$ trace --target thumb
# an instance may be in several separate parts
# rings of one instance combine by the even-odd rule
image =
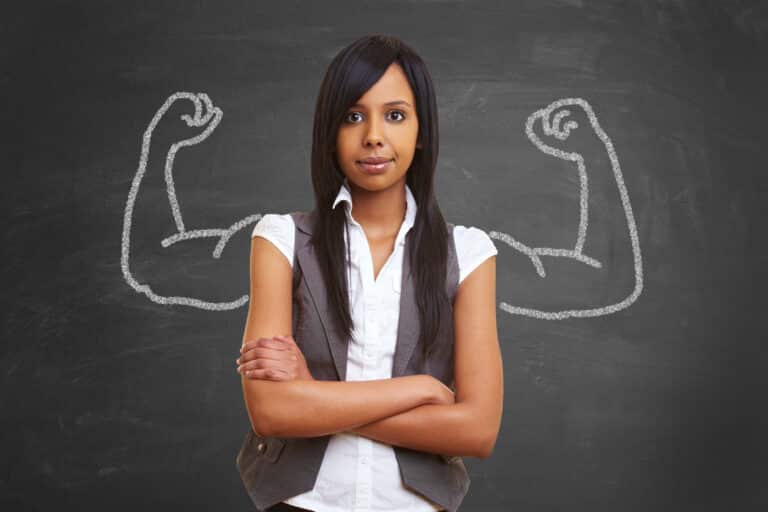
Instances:
[[[303,354],[301,350],[296,343],[292,336],[276,336],[275,339],[280,339],[285,345],[287,349],[293,352],[297,355],[303,360],[304,358]]]
[[[289,336],[275,336],[275,338],[280,340],[284,342],[288,345],[292,347],[297,347],[297,346],[292,336],[288,335]]]

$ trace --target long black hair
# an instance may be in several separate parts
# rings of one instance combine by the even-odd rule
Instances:
[[[346,112],[385,72],[392,62],[397,62],[403,69],[414,95],[419,126],[416,152],[405,179],[412,192],[418,207],[414,225],[409,232],[408,256],[414,279],[421,330],[417,344],[428,354],[440,326],[440,306],[446,301],[447,227],[434,194],[434,178],[439,148],[438,115],[435,92],[427,67],[415,51],[398,38],[380,34],[372,34],[356,40],[339,52],[328,67],[316,101],[311,162],[311,172],[315,198],[315,210],[312,240],[327,291],[329,312],[339,333],[348,340],[352,338],[353,322],[349,309],[349,296],[345,271],[349,254],[345,253],[344,230],[348,230],[344,208],[330,209],[345,178],[334,154],[338,130]]]

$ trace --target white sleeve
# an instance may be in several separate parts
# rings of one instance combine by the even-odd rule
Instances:
[[[461,225],[455,225],[453,232],[459,269],[460,273],[459,278],[459,284],[476,268],[489,257],[499,253],[489,236],[483,231],[475,227],[468,227]]]
[[[293,260],[295,237],[295,224],[290,214],[264,214],[253,229],[251,237],[259,236],[268,240],[280,250],[288,260],[291,266],[293,265]]]

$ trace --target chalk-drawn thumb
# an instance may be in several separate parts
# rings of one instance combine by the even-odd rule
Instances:
[[[595,114],[587,101],[581,98],[563,98],[551,103],[546,107],[536,111],[529,116],[526,122],[526,134],[533,144],[543,152],[565,160],[575,161],[580,160],[584,150],[581,146],[585,134],[590,140],[600,129]]]

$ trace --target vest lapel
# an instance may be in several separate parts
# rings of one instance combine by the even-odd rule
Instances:
[[[410,262],[408,256],[411,237],[409,231],[406,235],[403,258],[402,269],[400,304],[396,344],[393,361],[392,378],[402,376],[416,346],[419,333],[419,320],[415,298],[415,285],[411,275]]]

